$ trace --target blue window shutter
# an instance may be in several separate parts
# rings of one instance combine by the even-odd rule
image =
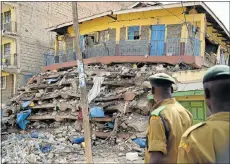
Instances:
[[[132,27],[128,27],[128,40],[134,40],[134,36],[135,32],[138,32],[138,34],[140,30],[140,26],[130,26]]]
[[[133,27],[129,27],[128,30],[128,40],[134,40],[134,27],[132,26]]]

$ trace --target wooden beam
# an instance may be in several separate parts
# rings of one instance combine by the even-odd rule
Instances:
[[[117,17],[114,17],[110,15],[106,15],[109,17],[113,19],[113,20],[117,20]]]
[[[73,24],[75,36],[75,42],[74,46],[77,56],[79,79],[79,84],[81,92],[81,97],[80,99],[81,103],[81,107],[83,118],[83,124],[84,132],[85,144],[86,162],[87,163],[93,163],[92,154],[91,138],[90,131],[90,126],[88,109],[88,102],[86,85],[85,78],[84,68],[84,64],[81,50],[80,41],[79,27],[78,20],[78,15],[77,2],[72,2],[73,20]]]

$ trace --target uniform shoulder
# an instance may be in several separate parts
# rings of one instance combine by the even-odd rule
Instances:
[[[194,125],[187,129],[183,135],[183,137],[187,137],[192,133],[193,133],[197,130],[205,126],[206,124],[206,122],[203,122],[199,123],[195,125]]]
[[[163,110],[167,108],[165,105],[163,105],[155,109],[151,112],[151,116],[159,116],[159,115]]]

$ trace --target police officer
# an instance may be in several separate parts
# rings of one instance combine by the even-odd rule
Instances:
[[[204,91],[206,103],[212,114],[205,122],[199,123],[193,126],[186,131],[183,135],[179,146],[178,155],[178,163],[229,163],[229,145],[230,109],[230,67],[223,65],[217,65],[207,70],[205,74],[203,80]]]
[[[147,140],[145,152],[145,163],[176,163],[177,159],[177,155],[179,143],[182,135],[192,124],[192,116],[189,111],[188,111],[172,97],[173,88],[172,90],[172,84],[175,84],[175,80],[170,76],[163,73],[159,73],[149,77],[150,82],[152,87],[152,93],[154,94],[154,98],[156,102],[154,106],[149,120],[149,124],[147,132]]]

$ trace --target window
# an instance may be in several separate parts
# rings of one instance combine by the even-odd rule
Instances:
[[[100,31],[99,34],[99,41],[100,43],[105,42],[109,40],[109,34],[108,30],[103,30],[105,31]]]
[[[11,11],[9,11],[2,13],[1,16],[2,21],[4,24],[7,23],[11,22]]]
[[[4,55],[9,55],[11,52],[11,44],[9,43],[5,44],[2,46],[3,51],[2,51]]]
[[[85,37],[85,44],[87,47],[91,47],[96,44],[98,43],[97,33],[95,32],[96,33],[86,34]]]
[[[4,22],[5,23],[11,22],[11,11],[7,11],[9,12],[4,12],[4,19],[5,17]]]
[[[6,89],[6,76],[2,76],[0,77],[1,79],[1,89]]]
[[[140,26],[130,26],[132,27],[128,27],[128,40],[136,40],[140,39]]]

